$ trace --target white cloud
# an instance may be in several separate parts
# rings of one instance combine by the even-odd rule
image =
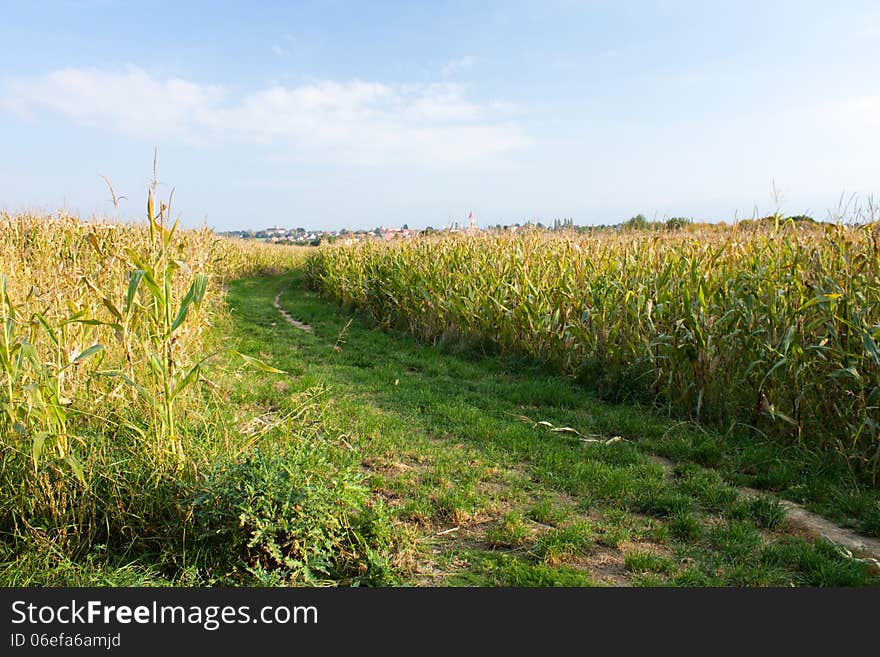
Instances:
[[[276,56],[283,57],[290,53],[285,48],[278,44],[272,44],[271,50]]]
[[[129,67],[124,74],[110,73],[94,69],[60,69],[40,78],[15,80],[4,85],[5,105],[22,114],[33,115],[38,109],[48,109],[86,125],[105,126],[116,132],[139,135],[153,135],[158,127],[164,135],[179,137],[191,135],[196,127],[207,119],[212,107],[222,102],[225,94],[221,86],[195,84],[179,79],[156,80],[139,68]]]
[[[221,85],[205,85],[174,78],[159,80],[138,67],[128,67],[123,73],[92,69],[64,69],[38,77],[8,81],[2,88],[6,106],[32,118],[48,112],[67,117],[78,124],[99,127],[143,139],[173,138],[195,143],[249,142],[270,143],[327,161],[343,160],[360,164],[415,163],[442,166],[486,163],[532,142],[519,125],[509,119],[512,108],[499,103],[481,104],[468,99],[462,86],[448,82],[428,84],[393,85],[376,82],[319,82],[294,86],[274,85],[239,97]]]

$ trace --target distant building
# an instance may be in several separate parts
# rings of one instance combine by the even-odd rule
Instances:
[[[480,232],[481,230],[476,224],[473,212],[471,211],[468,218],[468,227],[466,231],[469,234]]]

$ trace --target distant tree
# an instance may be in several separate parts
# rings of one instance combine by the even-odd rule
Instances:
[[[651,223],[642,214],[638,214],[622,224],[622,228],[630,230],[642,230],[650,228]]]
[[[665,222],[666,229],[673,230],[680,229],[687,225],[693,223],[691,219],[686,218],[682,217],[672,217]]]

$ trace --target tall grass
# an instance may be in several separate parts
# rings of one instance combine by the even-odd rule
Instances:
[[[535,231],[525,234],[444,235],[390,243],[372,241],[346,247],[325,247],[310,257],[307,267],[312,284],[337,300],[363,308],[380,322],[401,323],[425,341],[450,335],[486,337],[502,348],[546,360],[606,391],[657,400],[676,413],[727,427],[739,424],[751,425],[781,440],[796,441],[811,449],[833,449],[876,480],[880,467],[880,265],[877,223],[855,226],[776,221],[746,222],[732,226],[691,226],[671,231],[601,231],[588,236]]]

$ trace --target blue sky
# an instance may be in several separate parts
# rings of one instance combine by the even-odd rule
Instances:
[[[8,210],[69,208],[83,214],[113,214],[103,174],[123,196],[121,216],[141,217],[156,146],[159,154],[159,178],[165,193],[175,187],[175,206],[187,226],[207,224],[219,230],[287,226],[318,228],[446,225],[473,212],[479,225],[570,217],[580,224],[615,223],[636,214],[726,221],[774,211],[774,182],[782,212],[826,218],[843,196],[880,197],[880,5],[876,2],[603,2],[599,1],[485,2],[129,2],[109,0],[3,2],[0,24],[0,207]]]

